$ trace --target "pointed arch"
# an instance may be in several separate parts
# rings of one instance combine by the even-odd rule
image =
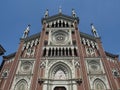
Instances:
[[[46,56],[46,47],[43,52],[43,56]]]
[[[106,86],[104,82],[100,79],[97,78],[94,82],[93,85],[94,83],[94,90],[106,90]]]
[[[72,73],[72,72],[69,66],[66,64],[62,62],[55,62],[57,63],[53,64],[49,71],[49,75],[48,78],[53,79],[68,79],[69,77],[69,80],[72,76],[71,77]],[[62,78],[61,76],[62,74]],[[57,78],[57,76],[58,76],[58,77]]]
[[[28,90],[28,84],[26,80],[24,79],[20,80],[16,83],[14,90]]]

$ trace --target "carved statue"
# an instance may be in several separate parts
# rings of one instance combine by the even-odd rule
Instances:
[[[28,27],[24,30],[23,37],[24,38],[26,38],[28,35],[30,31],[30,25],[28,25]]]
[[[44,17],[47,18],[49,15],[48,8],[45,13]]]
[[[74,9],[72,9],[72,16],[75,17],[76,17],[76,14]]]
[[[94,26],[95,25],[91,24],[92,32],[92,34],[96,37],[98,37],[98,35],[97,31]]]
[[[62,13],[62,10],[60,5],[59,9],[59,13]]]

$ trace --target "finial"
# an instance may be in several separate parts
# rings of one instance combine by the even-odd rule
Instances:
[[[28,35],[30,31],[30,26],[32,25],[28,24],[27,28],[24,30],[23,37],[21,38],[26,38]]]
[[[44,18],[47,18],[49,16],[49,12],[47,8],[44,16]]]
[[[60,5],[59,8],[59,13],[62,13],[62,10]]]
[[[99,37],[97,31],[94,26],[92,22],[91,25],[92,33],[95,37]]]
[[[72,9],[72,16],[75,17],[76,17],[76,14],[74,9]]]

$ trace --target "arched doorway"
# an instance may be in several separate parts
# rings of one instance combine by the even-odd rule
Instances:
[[[54,90],[66,90],[66,88],[64,87],[55,87]]]
[[[72,90],[73,86],[72,88],[72,81],[71,80],[72,76],[72,72],[70,66],[69,66],[65,63],[61,61],[59,61],[55,63],[50,67],[48,74],[49,82],[48,80],[47,90]]]

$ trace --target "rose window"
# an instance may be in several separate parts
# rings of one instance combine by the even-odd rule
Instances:
[[[53,31],[52,36],[51,40],[52,38],[52,43],[56,45],[57,44],[61,45],[62,43],[62,45],[67,43],[69,39],[69,36],[67,32],[60,30],[54,32]]]
[[[89,69],[93,71],[99,71],[100,70],[100,66],[99,62],[97,62],[93,60],[90,62],[89,63]]]
[[[32,68],[32,64],[29,62],[23,62],[21,65],[21,71],[25,73],[30,72]]]

